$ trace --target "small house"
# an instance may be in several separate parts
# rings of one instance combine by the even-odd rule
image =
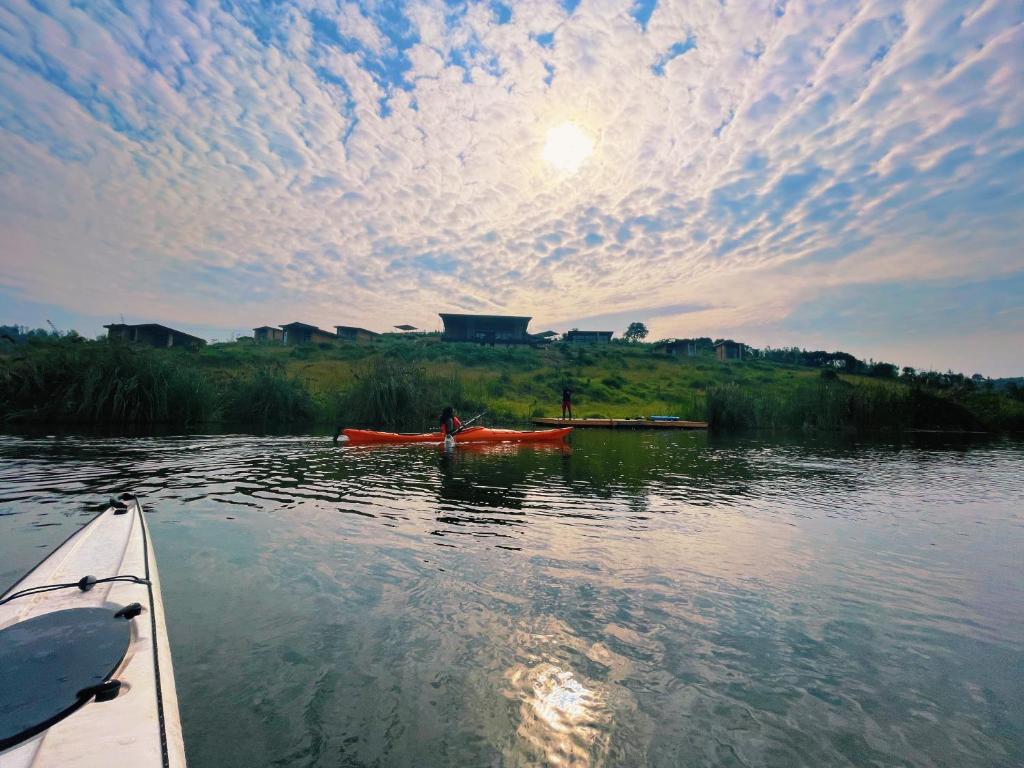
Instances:
[[[205,345],[206,341],[198,337],[158,324],[131,324],[118,323],[104,325],[108,332],[108,340],[141,344],[156,347],[184,347],[194,349]]]
[[[253,337],[256,343],[262,343],[283,342],[284,336],[284,331],[280,328],[268,326],[262,326],[253,329]]]
[[[743,359],[745,345],[729,340],[718,341],[714,346],[714,349],[716,358],[721,361],[734,360],[739,360]]]
[[[380,336],[380,334],[360,327],[342,326],[335,326],[336,332],[336,337],[341,340],[360,342],[367,342],[372,341]]]
[[[287,345],[300,345],[313,343],[334,341],[338,338],[331,332],[322,330],[315,326],[299,322],[280,325],[283,332],[282,342]]]
[[[590,331],[573,329],[564,334],[563,339],[566,343],[583,344],[605,344],[609,343],[613,335],[613,331]]]
[[[691,339],[678,339],[665,342],[659,346],[667,353],[673,355],[689,357],[696,357],[698,353],[698,347],[697,342]]]
[[[526,331],[531,317],[512,316],[439,313],[444,325],[443,339],[447,341],[474,342],[488,344],[532,344],[538,341]]]

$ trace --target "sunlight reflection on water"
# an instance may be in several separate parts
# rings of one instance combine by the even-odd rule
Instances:
[[[522,714],[518,733],[533,749],[542,762],[551,765],[568,765],[587,766],[599,764],[607,731],[599,726],[609,718],[599,694],[580,683],[571,671],[549,663],[543,663],[532,669],[520,668],[512,671],[509,676],[511,687],[522,695]]]

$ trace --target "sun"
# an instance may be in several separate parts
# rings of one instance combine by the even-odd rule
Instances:
[[[550,166],[559,171],[571,174],[577,172],[587,158],[592,154],[594,144],[592,138],[573,122],[565,122],[550,129],[547,135],[542,157]]]

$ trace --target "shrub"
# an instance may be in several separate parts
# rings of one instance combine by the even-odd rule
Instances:
[[[744,429],[748,428],[850,430],[895,429],[977,429],[982,425],[963,405],[920,389],[878,384],[853,385],[838,381],[824,381],[803,380],[782,391],[776,392],[749,389],[735,384],[718,385],[708,388],[706,395],[709,426],[714,429]]]
[[[428,373],[423,367],[408,364],[385,357],[375,357],[356,375],[355,384],[341,398],[340,421],[353,424],[382,425],[391,428],[406,426],[421,428],[435,423],[443,407],[450,404],[460,410],[479,408],[479,402],[465,395],[461,378],[454,375],[437,375]]]
[[[29,421],[127,425],[132,424],[173,423],[189,426],[211,419],[216,415],[215,388],[199,372],[189,353],[136,347],[116,343],[61,341],[32,349],[29,354],[0,369],[0,410],[5,421]]]
[[[223,394],[223,413],[226,420],[239,423],[256,423],[260,424],[306,422],[314,420],[317,414],[317,408],[307,387],[300,380],[288,376],[282,369],[268,366],[258,369],[250,376],[233,380],[227,385]]]

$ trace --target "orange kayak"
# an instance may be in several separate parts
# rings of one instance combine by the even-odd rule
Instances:
[[[453,436],[456,443],[538,442],[562,441],[572,431],[572,427],[543,430],[526,431],[480,427],[469,427]],[[443,439],[440,432],[426,433],[395,433],[357,429],[343,429],[342,434],[346,436],[350,445],[359,444],[410,443],[441,443]]]

